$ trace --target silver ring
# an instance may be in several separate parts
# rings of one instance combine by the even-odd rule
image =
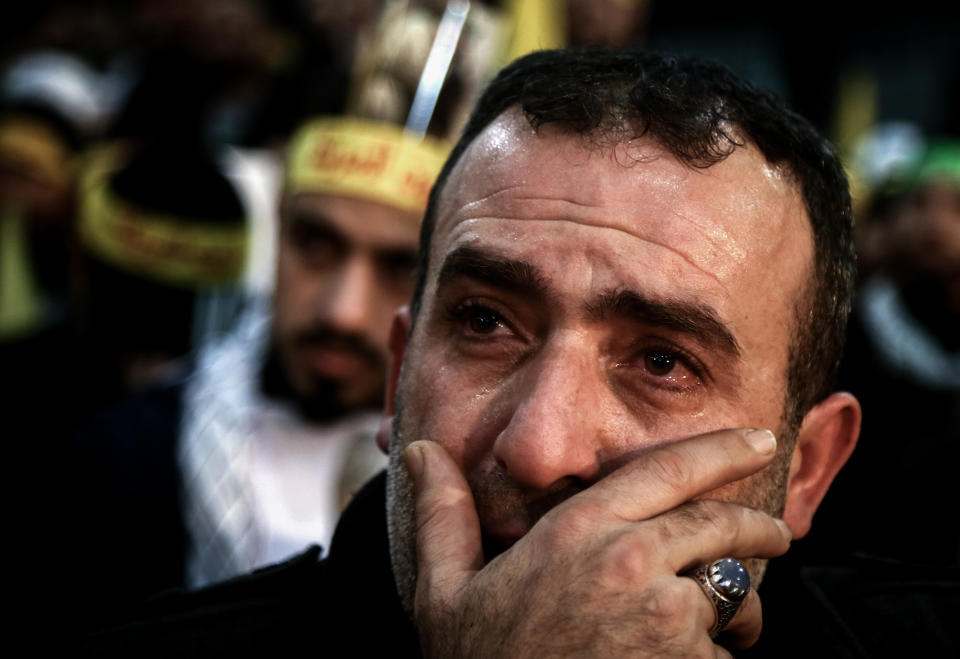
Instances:
[[[737,612],[750,589],[750,576],[741,562],[732,558],[724,558],[697,568],[691,575],[698,583],[713,605],[716,615],[715,623],[710,631],[710,636],[714,637],[727,626]]]

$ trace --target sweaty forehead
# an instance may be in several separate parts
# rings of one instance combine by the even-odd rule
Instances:
[[[619,135],[575,134],[549,123],[535,130],[518,109],[507,111],[485,129],[466,150],[448,180],[439,207],[430,258],[432,266],[452,247],[449,238],[463,233],[467,227],[491,220],[559,220],[620,232],[627,243],[638,241],[663,247],[708,277],[721,282],[735,276],[752,261],[779,262],[785,257],[797,262],[789,265],[805,270],[812,259],[812,238],[802,200],[791,176],[770,165],[750,143],[735,149],[729,157],[708,168],[694,168],[684,164],[648,136],[629,140]]]

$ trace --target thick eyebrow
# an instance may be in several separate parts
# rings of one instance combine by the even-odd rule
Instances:
[[[597,320],[612,315],[690,335],[701,344],[719,349],[732,357],[739,357],[741,353],[739,343],[714,310],[708,306],[673,300],[654,299],[631,290],[618,289],[601,294],[598,299],[587,305],[588,313]],[[550,297],[546,280],[537,268],[528,262],[510,259],[468,246],[461,246],[449,254],[444,260],[438,276],[439,287],[456,277],[467,277],[501,288],[542,299]]]
[[[544,298],[548,296],[548,292],[544,277],[535,266],[525,261],[509,259],[468,246],[460,246],[445,258],[438,275],[438,287],[456,277],[467,277],[497,287],[533,297]]]
[[[343,234],[332,220],[325,214],[316,210],[305,210],[295,206],[286,210],[280,214],[280,220],[286,229],[297,224],[313,230],[321,230],[339,237],[343,239]]]
[[[591,315],[599,319],[612,315],[686,334],[705,346],[719,349],[733,357],[739,357],[742,349],[730,330],[719,319],[715,311],[707,306],[672,300],[652,299],[635,291],[619,289],[604,293],[595,301],[588,304],[588,310]]]

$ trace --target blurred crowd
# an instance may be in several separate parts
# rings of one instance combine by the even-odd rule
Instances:
[[[796,25],[758,15],[753,5],[685,11],[651,0],[419,0],[86,0],[6,8],[0,66],[0,354],[4,431],[14,467],[30,474],[16,486],[13,541],[25,561],[24,601],[51,616],[72,610],[78,626],[100,624],[130,603],[166,587],[206,584],[283,558],[310,542],[328,544],[336,516],[352,492],[384,463],[375,446],[392,314],[413,292],[419,222],[430,186],[484,81],[509,59],[538,48],[561,46],[650,47],[713,56],[788,97],[836,140],[846,155],[854,195],[862,277],[839,384],[862,399],[863,439],[800,551],[812,558],[859,550],[937,564],[960,564],[960,531],[952,473],[960,444],[960,139],[955,102],[958,85],[957,12],[916,7],[909,15],[840,16],[812,11]],[[71,593],[51,599],[51,584],[68,585]],[[889,34],[903,51],[891,67]]]

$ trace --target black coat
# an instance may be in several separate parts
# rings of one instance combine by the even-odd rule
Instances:
[[[174,593],[156,600],[127,623],[92,637],[84,647],[91,656],[162,657],[322,656],[415,657],[420,655],[415,629],[401,608],[390,566],[385,513],[385,477],[381,474],[359,493],[340,520],[328,559],[318,560],[319,550],[314,546],[290,561],[192,593]],[[960,576],[954,572],[858,558],[832,567],[796,567],[784,558],[773,561],[760,591],[764,607],[765,628],[759,644],[739,657],[960,657]]]

